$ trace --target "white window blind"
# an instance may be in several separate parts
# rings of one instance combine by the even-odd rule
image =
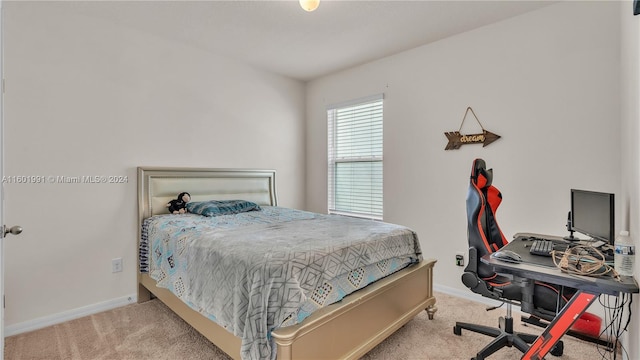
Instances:
[[[328,125],[328,201],[329,213],[335,213],[377,219],[382,219],[383,213],[383,95],[377,95],[368,98],[329,107],[327,111]]]

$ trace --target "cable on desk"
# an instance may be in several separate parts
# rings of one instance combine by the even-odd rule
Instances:
[[[611,359],[616,360],[619,349],[628,359],[628,353],[619,340],[627,329],[631,319],[631,311],[632,295],[627,293],[621,293],[617,296],[609,295],[599,295],[599,301],[605,311],[604,327],[598,337],[605,338],[612,346],[612,348],[598,344],[596,346],[599,353],[603,359]],[[590,246],[575,246],[563,251],[553,250],[551,253],[554,264],[562,271],[570,274],[597,277],[606,275],[613,277],[616,281],[621,281],[620,277],[613,267],[605,263],[605,256],[597,249]],[[627,311],[626,322],[624,320],[624,314]]]
[[[619,275],[612,266],[606,264],[604,255],[597,249],[590,246],[574,246],[562,251],[552,250],[551,254],[554,263],[561,271],[576,275],[590,276],[595,277],[602,276],[609,274],[618,281],[620,281]]]
[[[621,345],[620,340],[621,336],[627,329],[631,319],[631,311],[632,295],[627,293],[623,293],[618,296],[606,295],[601,295],[598,300],[605,310],[605,326],[599,337],[605,336],[613,346],[612,352],[607,349],[602,349],[599,345],[597,348],[603,359],[617,359],[618,347],[622,350],[628,359],[628,354],[625,348]],[[622,324],[624,319],[625,305],[627,305],[627,318],[623,328]],[[615,299],[612,305],[611,300]]]

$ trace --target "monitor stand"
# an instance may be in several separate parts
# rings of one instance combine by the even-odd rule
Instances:
[[[572,220],[571,211],[569,211],[568,214],[566,227],[570,234],[569,236],[566,236],[562,239],[569,241],[579,241],[580,239],[576,237],[574,237],[574,233],[572,225]]]

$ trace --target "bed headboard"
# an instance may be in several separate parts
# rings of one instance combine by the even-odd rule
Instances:
[[[175,199],[180,192],[189,192],[193,201],[218,200],[233,200],[238,199],[251,201],[261,205],[277,206],[277,201],[275,189],[275,170],[221,169],[191,168],[147,167],[138,167],[138,207],[140,220],[155,215],[168,213],[166,205],[170,200]]]

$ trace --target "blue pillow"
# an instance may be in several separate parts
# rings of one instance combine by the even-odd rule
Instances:
[[[189,213],[197,214],[211,217],[216,216],[234,214],[256,210],[260,210],[260,206],[255,203],[243,200],[228,200],[222,201],[210,200],[212,201],[194,202],[190,202],[185,205]]]

